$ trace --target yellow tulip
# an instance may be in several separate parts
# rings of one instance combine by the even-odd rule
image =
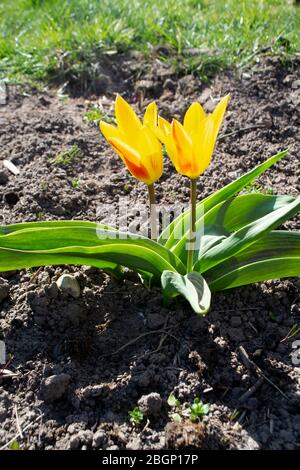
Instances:
[[[126,165],[132,176],[144,182],[149,186],[159,179],[163,170],[162,146],[152,130],[157,124],[157,108],[154,102],[148,105],[142,123],[135,112],[131,107],[122,97],[118,95],[115,102],[115,111],[117,127],[102,121],[100,123],[101,132]]]
[[[195,102],[189,107],[185,115],[183,125],[174,118],[171,124],[161,117],[158,118],[158,125],[155,131],[158,138],[165,144],[167,152],[173,163],[178,173],[187,176],[192,179],[196,178],[205,171],[211,160],[217,136],[222,122],[229,98],[227,94],[218,104],[212,113],[207,115],[200,104]]]

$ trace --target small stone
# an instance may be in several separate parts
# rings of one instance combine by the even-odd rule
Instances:
[[[155,86],[154,80],[144,79],[142,80],[137,81],[135,86],[136,90],[152,90]]]
[[[71,378],[69,374],[63,374],[53,375],[47,378],[42,382],[41,389],[41,395],[44,401],[49,403],[54,401],[62,397],[66,392],[68,388]]]
[[[261,357],[263,352],[263,349],[261,348],[256,349],[253,353],[253,357],[256,358]]]
[[[291,85],[291,88],[294,89],[300,88],[300,79],[293,81]]]
[[[160,413],[162,406],[162,401],[161,397],[158,393],[154,392],[147,395],[143,395],[138,401],[138,405],[141,411],[147,416],[151,415],[154,416],[158,415]]]
[[[106,437],[104,432],[100,430],[99,430],[94,434],[93,438],[93,442],[92,444],[94,448],[98,448],[102,447],[106,440]]]
[[[133,437],[126,445],[126,449],[131,450],[137,450],[141,449],[141,441],[139,437]]]
[[[62,291],[70,295],[75,298],[76,298],[80,297],[80,293],[81,293],[79,284],[77,280],[72,276],[68,274],[62,274],[56,282],[57,287]]]
[[[6,173],[7,172],[1,171],[0,172],[0,185],[5,185],[7,183],[9,179]]]
[[[1,302],[7,298],[9,294],[9,284],[2,278],[0,278],[0,302]]]

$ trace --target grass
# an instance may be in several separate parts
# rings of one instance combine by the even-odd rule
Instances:
[[[75,159],[81,155],[81,153],[80,148],[76,145],[74,145],[69,148],[63,150],[56,155],[55,158],[50,161],[51,164],[58,165],[71,165],[74,160]]]
[[[229,0],[182,0],[178,2],[171,0],[17,0],[2,0],[0,4],[0,78],[12,81],[58,80],[62,82],[70,78],[79,79],[88,71],[92,72],[103,53],[121,52],[134,49],[149,55],[155,46],[167,45],[180,59],[176,63],[188,70],[198,73],[205,78],[222,67],[231,66],[242,66],[251,62],[257,54],[278,54],[287,60],[299,50],[300,8],[293,1],[283,0],[253,1]],[[200,48],[202,52],[193,57],[185,51],[192,48]]]

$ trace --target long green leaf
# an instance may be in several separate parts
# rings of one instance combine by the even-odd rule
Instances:
[[[288,219],[298,213],[300,209],[300,196],[297,199],[281,208],[241,228],[228,237],[223,240],[217,245],[208,250],[194,266],[194,270],[198,272],[204,272],[216,265],[244,250],[261,238],[266,234],[283,223]]]
[[[196,231],[199,233],[203,231],[201,242],[201,255],[207,250],[207,245],[204,240],[208,237],[225,235],[238,230],[252,222],[294,201],[294,197],[286,196],[267,195],[256,193],[240,195],[218,204],[208,211],[201,217],[198,220],[196,224]],[[177,244],[172,247],[172,252],[181,259],[186,264],[187,254],[186,246],[188,242],[188,237],[183,237]],[[195,253],[195,261],[200,257],[199,253]]]
[[[209,270],[205,274],[208,284],[213,291],[217,291],[255,282],[267,280],[300,275],[300,232],[276,231],[272,231],[242,252]]]
[[[67,257],[84,258],[85,264],[93,265],[93,257],[97,267],[100,260],[112,263],[117,263],[135,269],[140,269],[152,273],[156,276],[160,276],[161,272],[166,269],[185,273],[185,267],[177,257],[164,247],[153,241],[141,236],[130,234],[99,229],[97,224],[86,226],[55,226],[51,229],[51,221],[46,228],[23,228],[19,231],[16,227],[6,235],[0,235],[0,248],[8,250],[18,251],[20,260],[17,267],[14,263],[9,269],[5,257],[1,254],[0,263],[0,269],[4,270],[29,267],[30,257],[26,257],[26,265],[22,266],[22,260],[25,253],[31,253],[35,267],[40,255],[44,254],[48,264],[48,256],[53,256],[57,260],[58,255],[62,254],[62,260],[58,264],[64,264]],[[12,263],[12,257],[9,262]]]
[[[287,155],[288,151],[286,150],[275,155],[229,184],[202,200],[197,205],[197,218],[200,217],[206,212],[219,203],[227,200],[236,194],[255,179],[280,160]],[[177,236],[176,234],[181,233],[182,237],[184,234],[184,227],[188,227],[187,223],[189,216],[189,209],[173,220],[169,226],[162,232],[158,240],[162,244],[169,248],[178,242]]]
[[[217,282],[210,284],[211,291],[218,291],[253,283],[263,281],[288,277],[299,276],[299,269],[300,257],[293,258],[284,257],[282,258],[276,258],[268,259],[242,266],[231,272],[225,278],[225,276]]]
[[[102,269],[115,270],[119,264],[116,263],[99,259],[96,256],[90,257],[74,253],[51,253],[18,251],[18,250],[0,248],[0,271],[6,271],[50,265],[73,264],[92,266]]]
[[[71,220],[57,220],[51,221],[28,222],[12,224],[4,226],[0,226],[0,235],[5,235],[9,234],[13,232],[31,228],[36,229],[41,228],[57,228],[64,227],[62,228],[73,227],[86,227],[93,228],[97,227],[99,229],[116,230],[115,228],[110,226],[89,221]]]

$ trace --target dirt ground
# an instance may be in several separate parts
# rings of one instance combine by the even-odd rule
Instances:
[[[87,267],[49,267],[2,274],[2,290],[0,308],[0,334],[13,358],[7,367],[18,375],[0,379],[0,448],[14,439],[25,449],[155,449],[197,447],[208,449],[300,449],[300,367],[292,364],[292,340],[281,342],[294,323],[300,323],[300,279],[272,281],[215,294],[211,311],[206,318],[198,318],[183,300],[178,300],[167,308],[163,307],[160,289],[147,291],[134,278],[118,283],[103,272]],[[144,106],[154,96],[164,117],[182,116],[189,103],[197,99],[210,111],[215,105],[213,100],[230,92],[231,102],[212,163],[198,184],[199,195],[206,196],[272,155],[288,147],[290,155],[260,178],[256,189],[281,194],[298,195],[300,189],[299,138],[300,83],[295,70],[284,68],[277,59],[263,60],[250,69],[237,72],[227,71],[206,84],[192,76],[178,77],[170,67],[157,59],[147,65],[133,54],[107,63],[97,83],[86,83],[86,97],[81,96],[82,89],[71,84],[72,99],[56,89],[40,92],[18,87],[10,88],[6,105],[0,107],[0,159],[11,159],[21,172],[17,177],[2,167],[0,173],[1,224],[25,221],[56,219],[95,220],[99,206],[102,219],[110,213],[105,204],[117,205],[119,196],[127,196],[133,202],[147,202],[144,185],[131,178],[121,162],[104,141],[95,125],[83,121],[84,113],[94,104],[101,104],[107,115],[111,114],[115,91],[120,91],[132,104]],[[171,203],[187,201],[189,183],[177,174],[166,159],[165,172],[157,188],[159,202]],[[184,410],[198,397],[210,405],[210,411],[198,424],[186,419],[179,425],[171,421],[167,399],[171,392],[179,399]],[[63,272],[76,276],[81,288],[81,296],[76,299],[59,291],[55,282]],[[55,164],[51,162],[59,152],[75,145],[81,150],[71,164]],[[141,399],[145,417],[140,426],[132,426],[128,414]],[[260,381],[256,371],[246,366],[240,350],[241,345],[267,378]],[[299,217],[284,225],[290,229],[300,229]]]

